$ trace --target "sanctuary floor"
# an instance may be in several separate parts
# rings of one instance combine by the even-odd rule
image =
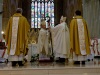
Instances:
[[[11,68],[11,67],[14,68],[63,68],[74,67],[72,68],[79,67],[83,67],[81,68],[90,67],[96,67],[100,68],[100,59],[95,59],[92,61],[93,60],[89,61],[86,61],[85,65],[80,64],[78,65],[73,64],[72,60],[71,62],[70,60],[68,64],[64,63],[50,62],[27,62],[25,66],[21,67],[16,66],[18,67],[12,67],[10,62],[7,63],[9,64],[1,63],[0,64],[0,69]]]
[[[71,60],[69,64],[59,63],[53,62],[51,63],[45,62],[39,63],[41,62],[31,62],[33,63],[28,62],[25,66],[21,67],[12,67],[10,61],[8,64],[2,63],[0,63],[0,75],[100,75],[100,59],[95,59],[92,61],[86,61],[86,64],[85,65],[79,64],[81,65],[73,65],[72,61],[71,63]]]

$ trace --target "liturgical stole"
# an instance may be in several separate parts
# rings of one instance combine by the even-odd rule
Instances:
[[[16,50],[17,38],[18,29],[19,17],[13,17],[12,26],[12,35],[11,42],[10,55],[14,55]]]
[[[82,19],[77,19],[78,29],[79,41],[79,43],[80,51],[82,55],[86,55],[86,51],[85,40],[84,27],[84,25]]]

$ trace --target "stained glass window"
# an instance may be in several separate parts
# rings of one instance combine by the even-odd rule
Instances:
[[[31,28],[41,28],[40,25],[41,19],[48,19],[46,18],[50,17],[50,25],[53,26],[54,26],[54,0],[32,0],[31,7]]]

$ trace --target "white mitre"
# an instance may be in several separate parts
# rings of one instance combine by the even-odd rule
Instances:
[[[61,16],[61,19],[60,20],[64,22],[66,21],[66,17]]]

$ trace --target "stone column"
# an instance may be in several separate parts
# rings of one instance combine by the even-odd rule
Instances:
[[[90,34],[91,38],[94,38],[95,37],[100,39],[100,0],[82,0],[83,2],[83,16],[87,22]]]
[[[83,8],[82,7],[82,0],[64,0],[63,5],[63,15],[67,17],[67,22],[69,26],[70,22],[72,19],[76,10],[80,10],[82,13]]]
[[[1,35],[2,27],[2,13],[3,9],[2,11],[3,2],[4,1],[0,0],[0,39],[2,39],[2,33]]]
[[[54,0],[54,16],[55,20],[54,18],[55,24],[56,25],[60,23],[60,19],[63,14],[63,1],[65,0]]]
[[[4,11],[2,15],[2,30],[5,31],[6,28],[6,26],[10,17],[12,16],[15,12],[17,7],[18,7],[18,2],[19,0],[2,0],[3,1],[3,10]],[[0,0],[1,1],[1,0]]]

